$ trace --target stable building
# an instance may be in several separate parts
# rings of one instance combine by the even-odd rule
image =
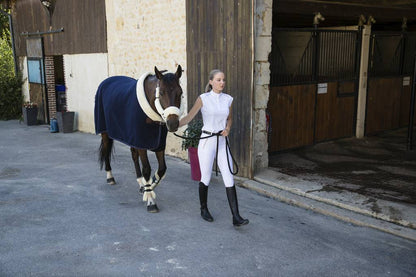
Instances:
[[[167,0],[161,1],[133,0],[120,1],[112,0],[46,0],[0,1],[10,7],[12,12],[14,41],[20,69],[25,77],[24,91],[26,98],[36,102],[41,106],[39,117],[47,124],[57,110],[70,110],[76,112],[76,129],[85,132],[94,132],[93,112],[95,91],[101,81],[109,76],[126,75],[138,79],[142,73],[150,71],[156,66],[173,72],[179,64],[185,69],[181,81],[188,110],[205,87],[210,69],[219,68],[225,72],[227,80],[225,91],[234,97],[233,114],[234,119],[230,137],[232,151],[239,165],[239,175],[252,178],[257,171],[268,166],[269,155],[325,141],[354,136],[360,137],[410,125],[411,99],[414,66],[416,5],[410,0],[397,2],[372,0],[323,1],[311,0],[241,0],[237,1]],[[166,153],[186,159],[186,153],[181,150],[181,140],[169,134]]]

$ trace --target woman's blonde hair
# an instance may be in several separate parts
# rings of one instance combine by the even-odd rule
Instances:
[[[209,80],[211,80],[212,81],[214,77],[217,73],[223,73],[222,71],[218,69],[216,69],[212,70],[209,74]],[[205,92],[208,92],[212,90],[212,86],[211,85],[208,80],[208,82],[205,88]]]

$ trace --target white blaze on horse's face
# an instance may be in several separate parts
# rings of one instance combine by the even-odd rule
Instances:
[[[182,73],[182,69],[180,64],[175,74],[168,74],[164,75],[158,71],[156,67],[155,68],[156,77],[159,79],[159,83],[156,89],[156,94],[155,105],[158,112],[161,116],[163,120],[166,124],[168,131],[173,132],[177,131],[179,124],[179,118],[183,112],[182,97],[182,90],[179,83],[179,79]]]

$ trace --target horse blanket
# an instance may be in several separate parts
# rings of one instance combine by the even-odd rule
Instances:
[[[142,109],[138,101],[136,92],[137,80],[126,76],[116,76],[105,79],[99,86],[95,98],[95,108],[94,112],[95,128],[96,134],[107,132],[110,138],[114,139],[132,147],[140,149],[148,149],[154,151],[160,151],[166,148],[167,126],[149,120],[147,116]]]

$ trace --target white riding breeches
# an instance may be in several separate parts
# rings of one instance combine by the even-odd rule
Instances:
[[[198,155],[201,173],[201,182],[207,186],[209,185],[212,174],[213,163],[216,155],[217,142],[217,138],[218,137],[214,136],[206,139],[200,139],[198,147]],[[226,141],[225,137],[219,136],[218,148],[218,152],[217,163],[221,173],[224,183],[225,187],[232,187],[234,184],[233,176],[230,171],[229,167],[227,163],[230,162],[230,168],[233,168],[230,152],[228,152],[228,157],[229,155],[231,161],[227,161],[227,155],[226,151],[230,151],[226,147]]]

